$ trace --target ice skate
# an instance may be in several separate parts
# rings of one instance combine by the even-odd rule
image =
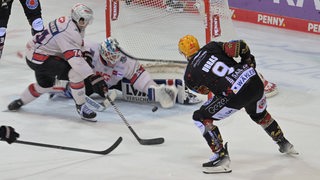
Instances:
[[[292,155],[296,155],[300,154],[294,149],[294,147],[287,139],[283,137],[280,141],[277,142],[277,143],[279,146],[279,151],[282,153],[284,153]]]
[[[21,99],[16,99],[18,100],[15,100],[8,105],[8,110],[12,111],[16,111],[20,109],[22,105],[23,106],[24,105]]]
[[[76,105],[76,107],[77,111],[81,118],[81,119],[92,122],[97,122],[97,120],[93,119],[96,117],[96,113],[92,110],[88,108],[86,104],[81,104],[83,105]]]
[[[266,80],[264,82],[265,85],[264,90],[266,97],[271,97],[277,95],[275,94],[279,94],[278,93],[277,85],[274,83],[270,82]]]
[[[262,74],[259,73],[259,75],[262,81],[263,81],[264,87],[264,92],[266,96],[267,97],[271,97],[277,95],[275,94],[279,94],[278,93],[277,85],[274,83],[270,82],[263,77]]]
[[[188,105],[198,104],[198,103],[202,102],[195,94],[191,93],[187,90],[185,92],[186,97],[183,104]]]
[[[204,167],[203,173],[210,174],[225,173],[229,173],[233,171],[229,168],[230,164],[231,163],[227,148],[227,143],[226,143],[224,148],[223,148],[217,153],[216,153],[211,157],[209,162],[205,163],[203,163],[203,169]]]

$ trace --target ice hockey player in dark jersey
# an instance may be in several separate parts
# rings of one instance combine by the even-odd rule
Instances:
[[[180,53],[185,56],[188,62],[185,72],[184,78],[186,86],[198,93],[205,94],[211,92],[215,95],[202,105],[198,110],[194,111],[193,116],[194,122],[201,131],[213,153],[210,161],[203,164],[203,173],[220,173],[231,172],[230,163],[230,159],[227,148],[227,143],[223,146],[223,140],[218,128],[213,122],[227,118],[232,114],[243,108],[253,121],[260,125],[278,146],[281,153],[294,154],[298,154],[291,143],[284,137],[284,134],[276,120],[271,116],[267,110],[267,104],[264,92],[264,85],[255,68],[256,67],[255,58],[251,53],[247,44],[242,40],[236,40],[228,42],[210,42],[201,48],[199,46],[198,41],[193,35],[186,35],[180,39],[178,45]],[[234,58],[241,56],[241,61],[237,62]]]
[[[31,34],[34,35],[39,32],[43,31],[44,27],[43,22],[41,10],[41,5],[39,0],[19,0],[21,5],[22,5],[25,15],[31,27]],[[0,60],[1,58],[2,53],[4,46],[5,40],[7,27],[12,8],[13,0],[0,0]]]

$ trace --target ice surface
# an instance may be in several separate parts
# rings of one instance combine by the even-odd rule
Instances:
[[[135,180],[204,180],[208,179],[241,180],[279,180],[283,179],[298,180],[304,179],[311,180],[318,180],[320,176],[319,149],[320,126],[318,110],[320,103],[320,65],[319,36],[244,23],[235,22],[235,27],[239,37],[246,40],[256,58],[258,68],[268,80],[276,83],[280,91],[278,95],[268,99],[268,109],[281,126],[286,136],[295,146],[296,150],[300,152],[300,156],[292,157],[279,153],[277,145],[268,137],[261,127],[257,126],[242,110],[229,118],[217,123],[224,139],[229,145],[232,173],[228,174],[213,175],[203,174],[201,164],[207,161],[211,153],[200,133],[191,120],[193,110],[197,109],[200,105],[190,106],[178,105],[169,110],[160,109],[153,113],[151,104],[137,104],[120,101],[115,102],[123,114],[141,138],[165,137],[165,144],[153,146],[143,146],[138,143],[126,126],[112,108],[98,114],[98,123],[85,122],[79,119],[72,100],[48,100],[48,96],[44,95],[38,99],[24,107],[18,112],[5,112],[9,102],[17,97],[34,79],[33,71],[28,68],[24,60],[17,56],[17,51],[23,51],[25,43],[30,37],[30,29],[19,1],[14,1],[4,52],[0,64],[0,108],[0,124],[12,125],[21,135],[21,140],[31,141],[98,150],[103,150],[112,144],[118,136],[122,136],[124,140],[117,149],[108,155],[104,156],[15,144],[9,145],[1,141],[0,180],[14,179],[33,180],[73,179],[82,180],[116,180],[128,179]],[[95,11],[95,21],[87,30],[87,38],[96,41],[101,41],[105,37],[104,24],[104,0],[95,0],[87,2]],[[59,16],[68,14],[75,0],[59,0],[49,1],[41,1],[43,8],[43,16],[46,23]]]

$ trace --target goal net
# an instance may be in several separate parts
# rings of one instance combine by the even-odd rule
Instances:
[[[185,35],[190,34],[198,38],[200,46],[205,44],[213,40],[220,41],[225,41],[233,39],[236,35],[232,24],[231,17],[232,14],[229,8],[227,0],[106,0],[106,36],[116,38],[121,48],[132,56],[140,60],[141,63],[144,64],[147,70],[152,73],[173,73],[180,74],[178,78],[182,78],[182,74],[186,65],[186,61],[183,56],[178,53],[178,40]]]

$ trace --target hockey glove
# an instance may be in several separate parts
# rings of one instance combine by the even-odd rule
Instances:
[[[108,87],[102,76],[98,75],[93,75],[89,77],[90,82],[92,86],[93,91],[98,94],[102,97],[106,98],[105,97],[105,93],[108,92]]]
[[[92,58],[93,58],[92,54],[88,51],[84,51],[83,53],[83,57],[88,64],[91,68],[95,68],[94,67],[92,63]]]
[[[6,3],[8,3],[13,0],[0,0],[0,3],[1,7],[5,7],[8,8],[8,4]]]
[[[231,41],[223,43],[223,49],[226,54],[230,57],[236,57],[240,56],[241,58],[245,58],[245,59],[249,57],[250,55],[250,50],[246,43],[242,40],[235,40]]]
[[[18,137],[19,139],[19,134],[16,132],[15,132],[14,128],[13,128],[9,126],[1,126],[0,129],[0,136],[1,140],[3,140],[10,144],[14,142],[14,140],[15,142]]]
[[[249,57],[250,58],[243,59],[245,58],[241,58],[241,62],[242,64],[246,64],[250,66],[251,67],[256,68],[256,63],[255,58],[251,53]]]

